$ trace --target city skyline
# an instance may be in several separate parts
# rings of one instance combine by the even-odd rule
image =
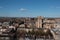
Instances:
[[[0,17],[34,17],[38,16],[51,17],[60,17],[60,10],[59,12],[60,8],[60,0],[0,0]]]

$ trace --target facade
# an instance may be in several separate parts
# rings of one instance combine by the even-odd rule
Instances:
[[[54,28],[56,22],[55,19],[49,18],[50,19],[46,18],[48,19],[44,19],[43,24],[44,29],[45,28],[50,28],[48,29]]]
[[[25,30],[28,33],[30,31],[34,30],[35,31],[39,30],[39,29],[42,29],[42,28],[52,29],[52,28],[56,28],[59,29],[59,32],[60,32],[60,29],[59,28],[60,28],[60,18],[45,18],[45,17],[40,16],[35,18],[18,18],[19,19],[11,18],[11,20],[13,20],[11,23],[12,25],[10,25],[9,21],[8,22],[7,21],[5,22],[4,21],[0,23],[0,36],[2,33],[1,32],[5,32],[5,31],[8,32],[8,31],[11,31],[12,28],[16,29],[18,27],[17,31],[21,33],[23,32],[24,35]],[[8,27],[8,30],[7,30],[7,27]],[[46,32],[46,30],[43,31]],[[36,28],[34,29],[34,28]],[[3,18],[4,19],[4,18]],[[2,25],[1,24],[2,24]],[[3,29],[4,28],[4,29]],[[7,31],[6,30],[7,30]]]
[[[38,18],[37,16],[36,27],[38,28],[42,28],[43,21],[42,23],[43,19],[43,17],[39,16]]]
[[[47,18],[40,16],[32,18],[29,17],[23,18],[11,18],[9,19],[11,20],[5,22],[3,21],[5,18],[2,19],[3,23],[2,21],[2,25],[1,24],[0,22],[1,27],[2,26],[7,26],[11,26],[10,25],[9,21],[13,20],[11,21],[14,21],[11,23],[15,26],[20,26],[30,28],[49,28],[50,29],[55,27],[56,26],[56,22],[57,24],[60,20],[60,18]],[[18,23],[13,23],[16,22]],[[8,19],[6,19],[6,20],[7,20]],[[20,23],[20,24],[19,25],[19,23]],[[22,24],[23,24],[23,25],[22,26]]]
[[[55,23],[54,26],[56,29],[60,29],[60,23]]]

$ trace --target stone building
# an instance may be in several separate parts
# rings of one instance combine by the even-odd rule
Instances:
[[[52,26],[52,28],[56,26],[56,22],[59,22],[60,20],[60,18],[48,18],[40,16],[36,17],[31,17],[33,18],[29,17],[17,18],[8,18],[5,20],[10,19],[10,22],[12,19],[13,23],[15,21],[18,23],[14,23],[16,27],[17,26],[18,26],[22,24],[26,26],[24,27],[35,28],[49,28],[49,30]],[[9,25],[9,20],[8,23],[7,23],[2,22],[4,23],[3,26],[4,24]],[[1,19],[4,20],[6,18]],[[11,24],[12,24],[12,23],[11,22]]]
[[[55,18],[56,23],[55,23],[54,27],[56,28],[60,28],[60,18]]]
[[[42,28],[43,24],[42,26],[43,22],[43,18],[44,17],[41,16],[37,17],[36,26],[38,28]]]
[[[55,23],[56,23],[54,18],[45,18],[43,22],[43,28],[50,28],[48,29],[54,28]]]

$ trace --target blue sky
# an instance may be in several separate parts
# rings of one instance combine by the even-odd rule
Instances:
[[[60,17],[60,0],[0,0],[0,16],[4,17],[2,16],[7,17],[34,17],[39,16],[52,17]]]

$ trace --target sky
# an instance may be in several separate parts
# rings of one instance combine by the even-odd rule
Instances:
[[[60,17],[60,0],[0,0],[0,17],[35,17],[39,16],[50,17]]]

